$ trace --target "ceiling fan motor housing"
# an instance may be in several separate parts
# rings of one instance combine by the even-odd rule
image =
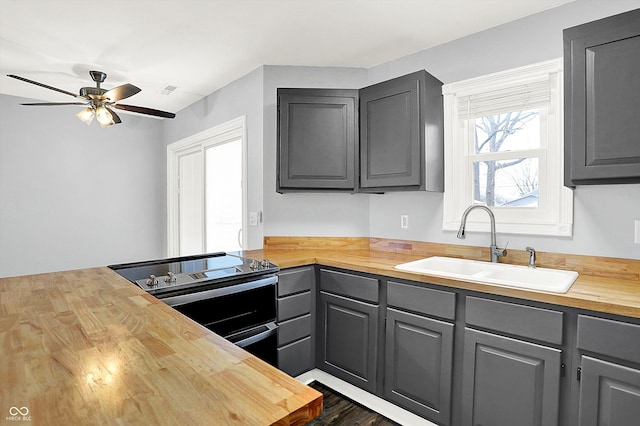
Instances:
[[[80,87],[79,95],[82,97],[98,97],[105,93],[108,90],[97,87],[82,87],[81,89]]]

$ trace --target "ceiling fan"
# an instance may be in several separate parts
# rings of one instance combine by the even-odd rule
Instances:
[[[96,83],[96,87],[81,87],[78,95],[68,91],[57,88],[22,77],[13,74],[7,76],[29,83],[72,96],[78,100],[77,102],[33,103],[24,103],[20,105],[33,106],[81,105],[87,107],[75,115],[89,126],[95,116],[101,127],[107,127],[122,121],[112,108],[138,113],[166,118],[175,118],[174,113],[143,107],[117,103],[121,100],[128,98],[138,93],[141,89],[129,83],[121,85],[109,90],[100,87],[108,75],[100,71],[89,71],[91,78]]]

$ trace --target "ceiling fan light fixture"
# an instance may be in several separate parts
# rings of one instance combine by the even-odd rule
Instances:
[[[90,125],[94,117],[95,113],[93,108],[92,107],[88,107],[76,114],[77,119],[78,118],[83,122],[88,125]]]
[[[103,128],[114,124],[113,115],[108,111],[109,110],[102,105],[98,107],[97,107],[95,111],[96,118],[97,120]]]

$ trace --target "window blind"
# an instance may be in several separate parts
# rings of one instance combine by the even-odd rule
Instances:
[[[498,90],[490,91],[458,97],[458,115],[459,119],[464,120],[512,111],[519,111],[530,110],[543,107],[548,107],[551,100],[551,86],[549,78],[545,80],[518,85]]]

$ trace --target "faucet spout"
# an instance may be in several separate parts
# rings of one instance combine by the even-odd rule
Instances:
[[[470,205],[464,212],[462,216],[460,227],[457,234],[457,238],[461,239],[465,239],[465,229],[466,225],[467,217],[470,212],[475,209],[480,209],[486,211],[488,214],[490,219],[491,233],[491,244],[490,246],[491,262],[498,262],[498,257],[506,256],[506,250],[498,248],[496,244],[495,217],[492,211],[487,207],[483,205]]]

